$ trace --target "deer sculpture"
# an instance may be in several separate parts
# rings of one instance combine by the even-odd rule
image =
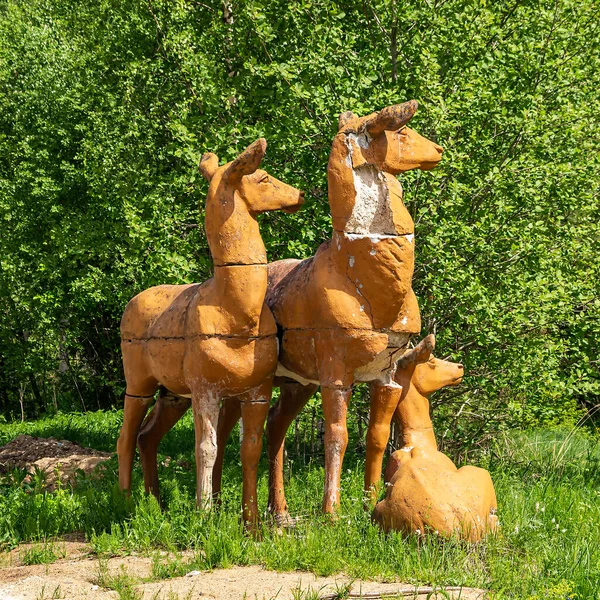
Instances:
[[[266,140],[258,139],[232,162],[219,167],[217,155],[205,153],[200,164],[201,173],[210,183],[206,203],[205,229],[214,264],[214,276],[202,284],[157,286],[140,293],[126,307],[121,324],[123,362],[127,386],[125,398],[124,420],[117,446],[119,465],[119,482],[122,489],[130,490],[132,464],[138,432],[154,394],[160,387],[161,397],[149,423],[160,426],[163,412],[167,413],[180,402],[193,407],[196,440],[197,502],[210,507],[212,496],[212,472],[217,452],[217,430],[220,405],[227,398],[235,397],[240,406],[244,429],[241,456],[243,468],[243,506],[245,522],[257,522],[256,487],[257,467],[261,451],[264,422],[267,416],[278,355],[275,320],[265,302],[267,286],[267,260],[256,217],[261,212],[279,210],[294,212],[303,204],[303,192],[281,182],[258,168],[266,150]],[[157,480],[146,483],[157,486]]]
[[[438,450],[429,410],[429,395],[443,387],[458,385],[462,380],[464,372],[462,365],[438,359],[432,355],[435,344],[435,337],[430,335],[399,359],[394,379],[402,388],[401,399],[394,412],[394,419],[401,428],[403,447],[392,454],[386,467],[385,478],[387,486],[385,499],[378,503],[373,512],[373,518],[385,531],[398,530],[405,533],[434,531],[443,536],[455,535],[475,541],[497,528],[495,491],[489,473],[483,469],[467,466],[457,469],[450,459]],[[368,435],[374,435],[369,424]]]
[[[332,514],[339,501],[341,469],[347,442],[346,414],[353,383],[368,382],[370,386],[372,419],[378,421],[383,408],[398,406],[401,389],[393,379],[396,361],[405,351],[410,337],[420,332],[421,325],[418,305],[411,286],[414,262],[414,224],[402,200],[402,189],[395,176],[411,169],[430,170],[440,162],[443,149],[406,126],[417,109],[417,102],[409,101],[360,118],[350,111],[340,116],[338,133],[334,138],[328,166],[329,200],[334,230],[332,239],[321,245],[315,256],[304,261],[286,260],[269,264],[269,286],[266,299],[280,329],[281,345],[275,384],[281,387],[280,399],[270,412],[267,426],[270,469],[269,508],[278,521],[288,519],[283,484],[283,444],[288,427],[317,388],[321,385],[325,423],[325,481],[323,512]],[[147,440],[155,440],[174,425],[188,407],[180,402],[159,426],[150,420],[139,436],[140,453],[144,454]],[[367,461],[375,466],[367,470],[365,485],[369,488],[380,479],[384,447],[371,444],[367,446]],[[228,402],[223,409],[219,440],[226,440],[239,415],[236,403]],[[149,468],[148,479],[156,472],[156,460],[142,461]],[[215,472],[216,492],[220,475],[219,457]]]

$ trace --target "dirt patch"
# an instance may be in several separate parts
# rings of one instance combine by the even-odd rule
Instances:
[[[309,592],[315,592],[321,597],[328,597],[351,583],[351,594],[401,594],[405,598],[416,600],[451,598],[465,600],[484,600],[486,596],[483,591],[464,588],[460,591],[449,592],[447,596],[431,594],[423,588],[423,593],[414,593],[415,587],[407,584],[352,580],[343,575],[332,577],[317,577],[311,574],[301,572],[283,573],[268,571],[256,566],[221,569],[208,572],[190,571],[185,576],[166,580],[149,582],[152,571],[152,559],[144,557],[129,556],[110,559],[101,564],[98,559],[86,558],[61,560],[49,565],[18,566],[0,569],[0,600],[38,600],[42,598],[67,598],[71,600],[115,600],[120,597],[116,590],[103,587],[98,583],[111,579],[105,575],[127,577],[140,600],[258,600],[292,600],[297,597],[306,600],[316,597]]]
[[[100,463],[105,462],[112,454],[81,446],[68,440],[59,440],[52,438],[38,438],[27,435],[20,435],[0,449],[0,473],[5,473],[15,468],[27,470],[31,475],[37,468],[46,474],[45,487],[52,492],[59,477],[63,484],[73,482],[78,471],[82,471],[87,474],[92,473]]]

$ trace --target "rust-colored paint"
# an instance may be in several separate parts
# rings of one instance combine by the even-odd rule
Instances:
[[[247,148],[237,159],[221,167],[216,156],[210,153],[203,156],[199,169],[210,182],[206,204],[205,230],[215,265],[215,276],[202,284],[150,288],[137,296],[126,306],[121,325],[123,362],[127,384],[123,425],[117,446],[119,461],[119,482],[122,489],[130,489],[132,463],[138,432],[152,398],[159,388],[166,390],[147,420],[139,441],[147,489],[157,494],[156,451],[160,439],[185,411],[192,401],[196,438],[197,497],[199,504],[210,506],[212,498],[212,472],[217,456],[217,430],[220,406],[224,399],[235,397],[242,403],[241,411],[245,432],[242,448],[244,518],[256,523],[256,467],[262,444],[262,431],[267,414],[278,357],[275,320],[265,301],[267,286],[266,254],[256,218],[259,213],[274,210],[296,211],[303,202],[303,193],[279,181],[258,168],[266,149],[266,140],[260,139]]]
[[[403,448],[395,452],[388,461],[385,476],[387,487],[385,499],[377,504],[372,517],[385,531],[396,530],[404,532],[434,533],[445,536],[455,535],[475,542],[497,527],[495,490],[489,473],[483,469],[467,466],[457,469],[450,459],[438,451],[429,411],[429,397],[434,391],[461,383],[464,371],[462,365],[438,359],[432,355],[435,341],[433,336],[429,336],[414,349],[406,353],[398,363],[395,380],[402,389],[399,402],[392,412],[402,431]],[[371,418],[368,436],[378,438],[377,450],[384,449],[389,433],[389,421],[387,421],[387,431]],[[371,470],[374,474],[369,484],[377,482],[381,469],[380,454],[369,456],[369,445],[367,451],[367,471]]]

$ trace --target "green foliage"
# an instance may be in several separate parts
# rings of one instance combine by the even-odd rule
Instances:
[[[600,449],[597,438],[582,430],[566,432],[548,430],[499,436],[479,457],[478,464],[490,470],[497,491],[501,532],[482,543],[474,544],[431,537],[384,535],[371,522],[363,507],[362,485],[364,466],[359,455],[348,455],[342,477],[342,506],[339,520],[332,525],[321,514],[320,505],[323,482],[322,465],[295,455],[294,470],[288,474],[287,495],[292,514],[302,517],[296,530],[282,533],[265,522],[260,543],[245,535],[240,519],[241,493],[241,469],[234,457],[240,451],[236,439],[228,446],[222,507],[208,513],[195,508],[192,420],[187,419],[165,438],[167,451],[179,451],[169,463],[160,455],[164,510],[143,492],[140,470],[135,468],[132,499],[125,499],[117,489],[115,459],[110,461],[103,478],[82,478],[74,489],[61,489],[49,494],[9,475],[0,479],[0,544],[7,549],[21,542],[43,540],[72,531],[83,531],[101,558],[135,551],[151,555],[153,578],[178,577],[189,571],[255,563],[276,570],[308,570],[325,576],[342,571],[352,577],[402,581],[426,585],[461,585],[491,589],[498,598],[600,598],[597,583],[600,577]],[[126,594],[135,592],[134,581],[124,573],[111,573],[101,568],[102,585]],[[86,415],[91,430],[105,429],[107,443],[115,444],[116,428],[99,412]],[[259,469],[259,508],[266,510],[268,490],[265,459]],[[60,432],[65,421],[47,418],[44,430]],[[187,459],[190,467],[184,469],[175,457]],[[39,423],[33,423],[27,433],[36,433]],[[182,559],[177,551],[192,550]]]
[[[436,171],[402,176],[406,201],[417,223],[417,267],[415,283],[426,330],[438,333],[438,353],[464,361],[469,379],[460,391],[443,394],[445,438],[480,441],[503,423],[571,423],[600,396],[596,338],[600,335],[598,160],[599,67],[598,4],[592,0],[531,3],[464,1],[431,2],[242,0],[233,4],[233,25],[224,23],[220,3],[176,2],[5,0],[0,5],[0,216],[4,229],[0,241],[0,411],[9,416],[36,415],[45,410],[112,406],[123,392],[117,325],[126,302],[151,284],[201,281],[211,274],[201,208],[206,186],[196,169],[200,154],[209,149],[228,161],[261,134],[270,142],[265,164],[276,176],[307,191],[307,207],[297,215],[269,214],[261,220],[270,259],[309,256],[330,233],[325,176],[328,153],[338,113],[349,108],[360,114],[413,97],[421,102],[414,128],[445,146],[444,160]]]

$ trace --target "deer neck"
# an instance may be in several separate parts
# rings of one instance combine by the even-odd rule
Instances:
[[[411,285],[414,265],[414,224],[402,200],[402,188],[394,175],[385,172],[370,164],[353,165],[351,158],[347,156],[344,160],[334,160],[333,152],[329,166],[329,192],[334,230],[333,239],[330,248],[337,271],[349,278],[372,311],[371,317],[376,327],[391,327],[401,309]],[[381,306],[382,294],[385,294],[385,306]]]
[[[402,399],[398,405],[396,412],[396,416],[399,422],[402,432],[403,443],[404,447],[412,447],[427,448],[437,450],[437,444],[429,411],[429,402],[428,397],[420,393],[410,381],[403,378],[396,378],[397,383],[403,387]]]
[[[265,247],[261,237],[256,217],[248,211],[244,202],[234,193],[231,197],[214,205],[211,210],[207,209],[205,225],[210,248],[214,263],[214,280],[216,301],[223,311],[233,316],[233,333],[240,331],[257,331],[263,308],[267,287],[267,260]]]

